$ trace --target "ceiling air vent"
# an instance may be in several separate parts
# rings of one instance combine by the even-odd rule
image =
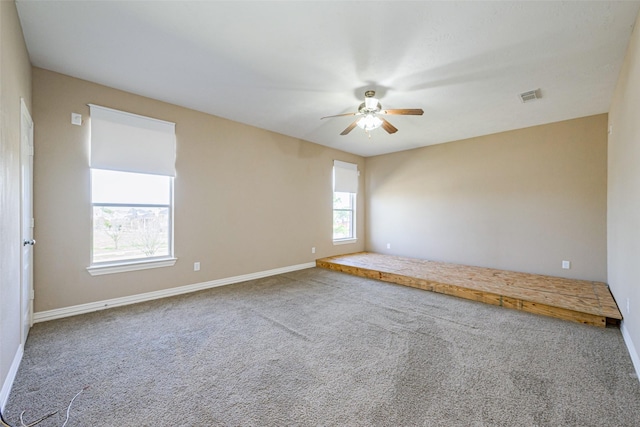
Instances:
[[[537,99],[541,98],[539,89],[535,89],[537,90],[533,90],[525,92],[524,92],[519,95],[522,102],[525,103],[534,101]]]

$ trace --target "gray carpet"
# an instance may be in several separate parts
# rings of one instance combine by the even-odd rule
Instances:
[[[67,402],[86,385],[90,387],[74,401],[68,426],[529,426],[640,426],[640,385],[618,329],[591,327],[319,269],[310,269],[176,297],[38,324],[32,329],[15,384],[6,409],[6,418],[17,425],[20,411],[26,410],[25,422],[60,408],[62,412],[40,425],[61,427]]]

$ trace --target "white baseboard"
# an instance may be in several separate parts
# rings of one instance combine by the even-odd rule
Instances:
[[[315,262],[301,264],[269,270],[205,282],[141,294],[107,300],[100,301],[34,313],[33,318],[34,323],[42,322],[106,309],[121,306],[162,298],[169,297],[192,292],[261,278],[314,267],[317,266]]]
[[[24,353],[24,349],[22,343],[18,348],[13,361],[0,391],[0,410],[4,410],[7,402],[15,379]]]
[[[621,332],[629,353],[638,378],[640,381],[640,358],[633,342],[625,325],[625,321],[622,321],[620,327]]]

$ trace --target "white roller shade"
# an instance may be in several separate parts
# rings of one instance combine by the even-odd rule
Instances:
[[[175,176],[176,141],[175,134],[175,123],[168,122],[99,106],[90,104],[91,128],[91,156],[90,163],[92,168],[170,176]]]
[[[334,192],[340,192],[357,193],[358,183],[358,172],[357,165],[350,163],[337,160],[334,160]]]

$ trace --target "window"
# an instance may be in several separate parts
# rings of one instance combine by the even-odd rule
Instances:
[[[171,256],[172,193],[172,177],[95,169],[91,169],[91,177],[93,224],[92,264],[118,262]]]
[[[339,192],[334,192],[333,205],[333,240],[355,239],[355,193]]]
[[[355,164],[335,160],[333,171],[333,238],[334,244],[354,242],[356,238],[356,218],[355,214],[356,210],[356,199],[358,180],[358,174],[357,165]]]
[[[91,265],[88,269],[92,275],[174,265],[173,250],[173,182],[175,174],[175,124],[90,104],[91,120],[91,194],[92,224]]]

